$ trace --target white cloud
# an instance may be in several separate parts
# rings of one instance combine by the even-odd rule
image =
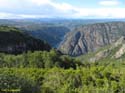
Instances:
[[[28,2],[32,1],[31,2],[40,6],[40,5],[51,4],[52,3],[51,0],[28,0],[30,1]]]
[[[38,5],[39,6],[48,5],[53,7],[59,10],[65,11],[70,10],[74,7],[73,6],[67,3],[58,3],[53,1],[55,0],[31,0],[31,2]]]
[[[87,9],[83,8],[77,11],[80,11],[78,12],[77,17],[92,17],[95,18],[93,17],[98,18],[125,18],[125,8],[89,8]]]
[[[49,18],[53,17],[74,18],[82,18],[86,17],[100,18],[125,18],[125,8],[80,8],[64,2],[63,3],[55,2],[53,1],[55,0],[0,0],[0,18],[43,18],[45,17]],[[100,2],[100,4],[105,5],[116,5],[118,4],[117,0],[108,0],[106,1]]]
[[[100,1],[99,4],[105,6],[112,6],[119,5],[121,3],[117,0],[102,0],[104,1]]]

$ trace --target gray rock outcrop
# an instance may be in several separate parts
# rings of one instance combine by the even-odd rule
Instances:
[[[109,22],[105,23],[101,23],[91,24],[87,25],[79,26],[72,31],[68,33],[65,37],[64,41],[60,44],[59,49],[63,54],[67,54],[73,56],[77,56],[88,53],[89,52],[93,52],[99,49],[100,48],[110,44],[112,44],[118,40],[118,39],[122,37],[120,36],[125,36],[125,22]]]

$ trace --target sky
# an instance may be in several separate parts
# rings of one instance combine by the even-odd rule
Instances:
[[[0,19],[10,19],[33,18],[77,18],[89,18],[93,19],[96,18],[125,18],[125,0],[0,0]]]

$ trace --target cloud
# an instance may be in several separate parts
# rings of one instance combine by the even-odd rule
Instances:
[[[28,0],[35,4],[39,5],[50,4],[53,2],[50,0]]]
[[[86,8],[82,7],[82,8],[75,6],[72,5],[68,3],[62,2],[56,2],[53,0],[0,0],[0,18],[46,18],[44,17],[51,18],[59,17],[62,18],[125,18],[125,12],[124,14],[125,8],[93,8]],[[101,2],[100,3],[104,5],[116,5],[119,3],[112,3],[117,1],[118,0],[110,0]]]
[[[120,4],[121,3],[117,0],[102,0],[104,1],[100,1],[99,4],[105,6],[115,6]]]
[[[31,2],[38,5],[38,6],[42,6],[47,5],[55,8],[59,10],[65,11],[73,9],[73,6],[67,3],[58,3],[53,1],[55,0],[31,0]]]
[[[91,18],[125,18],[125,11],[124,13],[125,9],[125,8],[82,8],[76,11],[78,12],[73,15],[73,16],[77,18],[86,18],[84,17]]]

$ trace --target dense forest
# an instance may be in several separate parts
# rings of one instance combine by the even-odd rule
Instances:
[[[16,55],[1,53],[0,56],[0,89],[1,93],[124,93],[125,83],[125,74],[124,70],[125,66],[125,62],[122,60],[113,60],[105,59],[101,61],[93,62],[87,62],[87,61],[83,63],[82,62],[79,58],[72,58],[68,56],[60,54],[60,52],[59,52],[54,49],[53,49],[49,51],[51,52],[43,51],[36,51],[32,52],[30,51],[26,53]]]
[[[70,58],[66,56],[60,56],[56,51],[52,50],[49,52],[44,52],[46,51],[40,52],[30,52],[19,55],[15,55],[1,54],[0,57],[0,65],[1,63],[0,70],[0,89],[1,93],[124,93],[125,83],[125,74],[124,70],[125,66],[125,63],[120,61],[115,61],[109,62],[108,60],[104,62],[98,61],[100,62],[88,63],[90,62],[79,63],[79,61],[72,58]]]

